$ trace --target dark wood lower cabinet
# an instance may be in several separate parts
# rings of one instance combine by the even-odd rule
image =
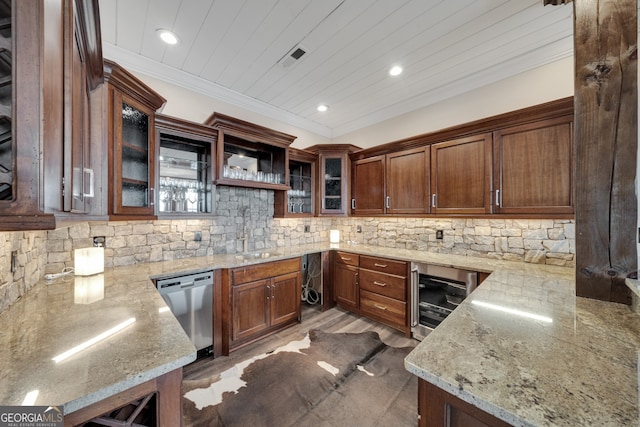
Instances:
[[[301,266],[301,258],[291,259],[241,267],[223,271],[223,282],[226,281],[224,293],[228,295],[230,303],[230,312],[223,310],[222,354],[228,354],[229,350],[233,350],[300,320],[301,312],[301,289],[302,285]]]
[[[419,427],[507,427],[511,425],[454,396],[424,380],[419,379],[418,392],[418,397]]]
[[[149,396],[152,398],[147,401],[154,412],[151,419],[155,419],[155,425],[159,427],[174,427],[182,425],[182,395],[181,391],[182,381],[182,367],[124,391],[84,408],[64,416],[64,426],[82,426],[99,417],[107,422],[113,420],[111,424],[102,423],[102,425],[124,425],[121,420],[112,418],[111,415],[120,408],[131,406],[135,407]]]

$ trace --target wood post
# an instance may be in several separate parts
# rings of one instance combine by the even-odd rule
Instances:
[[[636,173],[638,128],[637,121],[637,0],[574,0],[575,84],[576,200],[576,293],[580,296],[629,304],[629,292],[624,283],[625,278],[636,274],[637,266],[636,242],[637,236],[637,205],[635,179]]]

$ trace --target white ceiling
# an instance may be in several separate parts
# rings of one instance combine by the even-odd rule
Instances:
[[[573,54],[572,5],[543,7],[542,0],[99,0],[104,56],[130,69],[225,101],[328,137],[335,137],[494,82]],[[290,68],[284,68],[277,62],[299,43],[308,52]],[[172,29],[182,41],[176,46],[165,46],[156,35],[157,28]],[[393,63],[404,67],[403,75],[393,78],[386,73]],[[323,114],[315,110],[321,102],[331,108]]]

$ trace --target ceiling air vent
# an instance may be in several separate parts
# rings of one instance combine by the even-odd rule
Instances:
[[[300,60],[306,53],[306,49],[299,45],[293,47],[290,51],[281,58],[278,62],[283,68],[288,68]]]

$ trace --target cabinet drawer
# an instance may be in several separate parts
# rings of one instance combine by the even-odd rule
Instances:
[[[251,282],[262,279],[269,278],[289,273],[301,271],[300,258],[294,258],[285,260],[270,262],[243,267],[234,268],[232,271],[232,281],[233,285]]]
[[[360,256],[360,267],[389,274],[400,276],[407,276],[407,262],[367,256]]]
[[[402,301],[406,301],[406,278],[404,277],[386,274],[368,270],[362,269],[360,271],[360,288],[369,291]]]
[[[361,290],[360,295],[360,307],[362,312],[368,314],[381,318],[400,326],[404,326],[406,317],[406,303],[364,290]]]
[[[347,265],[356,266],[356,268],[359,264],[359,260],[360,256],[355,254],[337,251],[336,253],[335,251],[335,262],[339,264],[343,264]]]

